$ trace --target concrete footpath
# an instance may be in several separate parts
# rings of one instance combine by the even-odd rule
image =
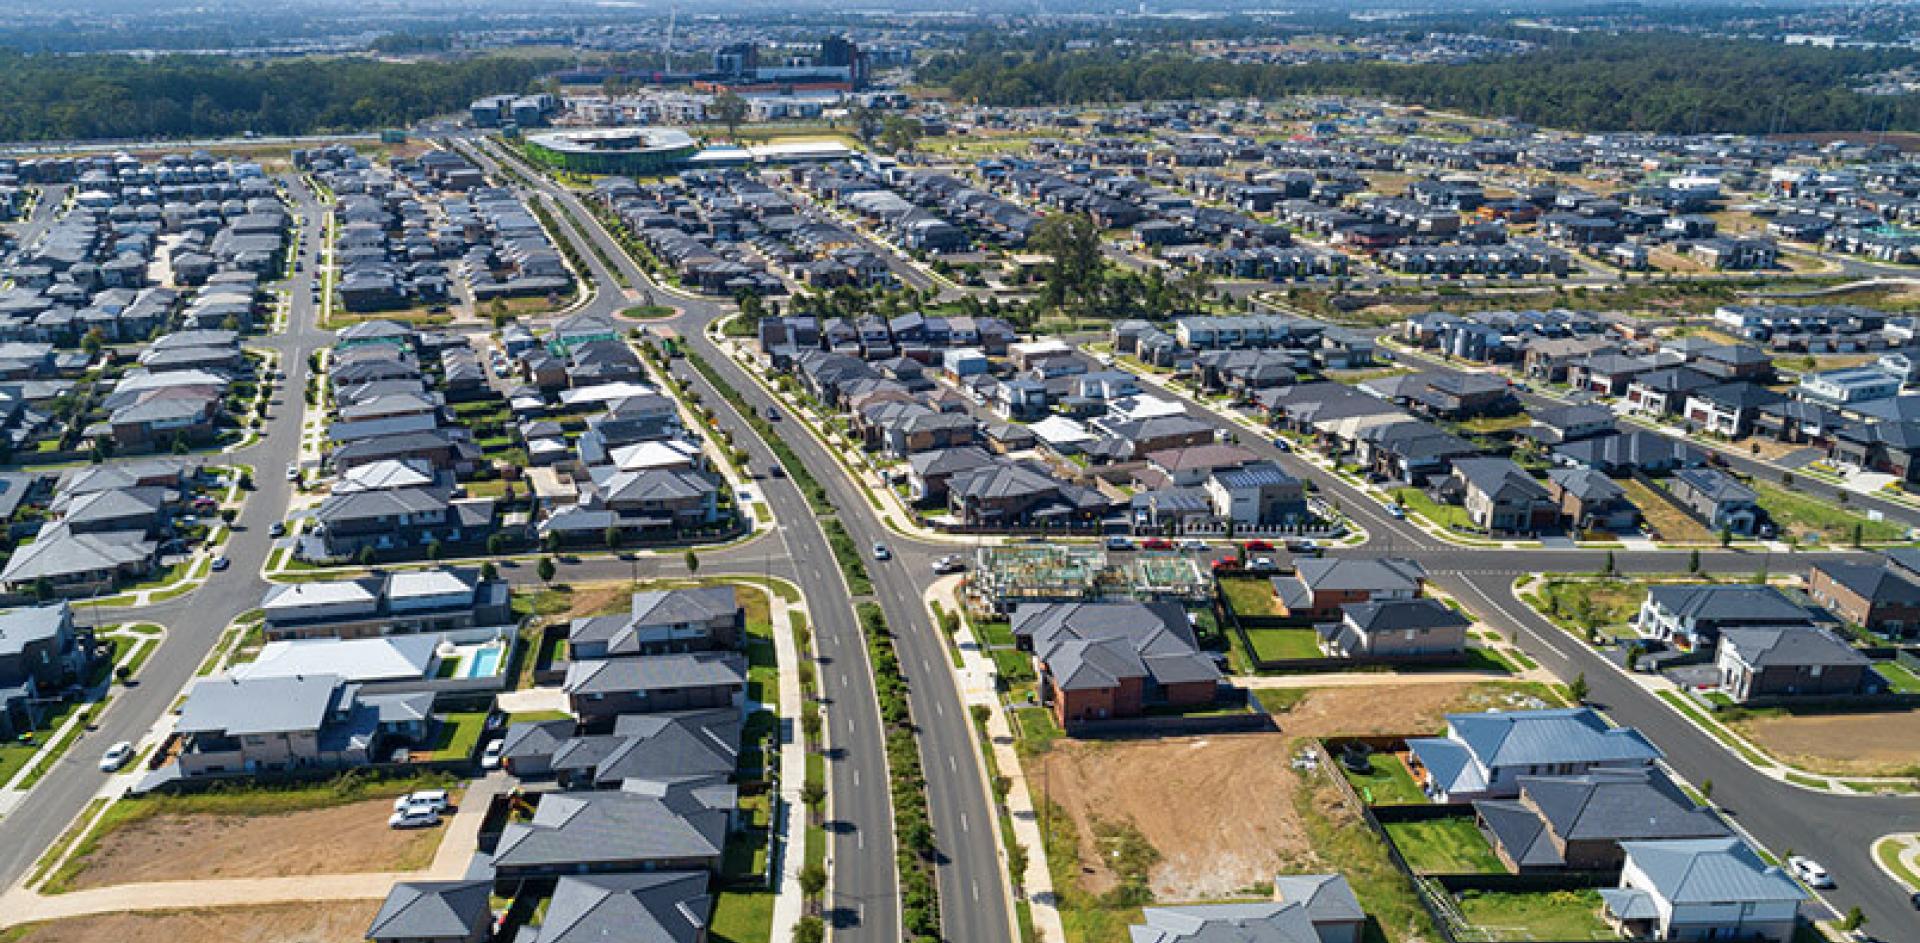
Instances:
[[[792,628],[791,612],[806,610],[785,601],[773,585],[764,586],[769,599],[769,613],[779,675],[778,714],[780,801],[773,826],[779,829],[776,857],[769,866],[778,869],[770,943],[791,943],[794,927],[806,912],[798,875],[805,865],[806,809],[801,794],[805,779],[806,751],[799,724],[803,703],[799,674],[800,656]]]

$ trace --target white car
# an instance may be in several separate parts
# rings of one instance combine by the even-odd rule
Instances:
[[[99,768],[106,772],[117,772],[133,759],[134,749],[130,742],[122,741],[111,746],[103,755],[99,763]]]
[[[504,738],[497,738],[490,742],[483,752],[480,763],[482,769],[489,770],[497,769],[501,766]]]
[[[440,824],[440,814],[428,807],[410,807],[403,810],[394,812],[388,819],[389,827],[395,829],[405,829],[431,827]]]
[[[1787,859],[1788,868],[1794,876],[1810,887],[1817,889],[1825,889],[1834,887],[1834,883],[1828,872],[1818,862],[1803,856],[1792,856]]]
[[[421,790],[397,797],[393,805],[394,812],[401,812],[413,808],[423,808],[438,813],[450,809],[450,795],[444,790]]]
[[[1211,546],[1204,540],[1185,540],[1181,542],[1180,547],[1181,550],[1193,552],[1206,552],[1211,550]]]

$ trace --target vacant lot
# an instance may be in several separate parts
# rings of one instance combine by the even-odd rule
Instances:
[[[140,882],[414,870],[430,864],[445,829],[394,830],[387,827],[392,797],[365,799],[331,807],[257,815],[170,810],[137,815],[113,828],[80,858],[66,889],[82,889]]]
[[[1811,535],[1824,545],[1850,545],[1857,528],[1861,540],[1868,542],[1896,541],[1905,537],[1905,525],[1884,519],[1877,521],[1827,500],[1759,482],[1751,482],[1759,504],[1785,535]]]
[[[1906,775],[1920,768],[1920,711],[1900,711],[1836,714],[1794,714],[1773,711],[1757,712],[1733,721],[1733,726],[1776,758],[1811,771],[1836,775]]]
[[[1716,540],[1716,536],[1710,533],[1696,520],[1679,509],[1668,495],[1657,493],[1642,482],[1632,479],[1622,479],[1617,482],[1622,487],[1630,501],[1639,508],[1648,527],[1665,542],[1706,543]]]
[[[0,933],[0,939],[10,943],[123,943],[130,940],[201,940],[225,943],[359,943],[381,902],[369,900],[167,912],[116,914],[57,920]]]
[[[1444,713],[1513,706],[1507,695],[1523,686],[1494,684],[1386,685],[1313,689],[1279,719],[1281,733],[1095,742],[1062,739],[1029,763],[1046,765],[1045,779],[1030,770],[1030,783],[1046,783],[1047,796],[1072,818],[1080,843],[1079,885],[1088,893],[1103,894],[1119,883],[1094,835],[1118,825],[1132,829],[1156,854],[1147,882],[1156,900],[1195,900],[1236,896],[1286,870],[1302,867],[1316,860],[1292,799],[1299,783],[1290,746],[1296,738],[1378,734],[1429,734],[1442,729]]]
[[[1281,614],[1279,602],[1269,579],[1261,577],[1220,579],[1220,587],[1233,611],[1242,616],[1269,616]]]

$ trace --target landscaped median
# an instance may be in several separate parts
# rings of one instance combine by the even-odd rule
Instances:
[[[878,603],[860,603],[857,609],[866,639],[881,717],[886,728],[886,748],[893,814],[902,925],[907,939],[913,943],[937,943],[941,935],[940,904],[935,877],[934,858],[936,853],[921,756],[915,735],[906,682],[900,669],[897,652],[883,612]]]

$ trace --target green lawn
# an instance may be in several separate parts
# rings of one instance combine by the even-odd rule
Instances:
[[[572,715],[564,711],[556,711],[516,712],[508,715],[508,723],[537,722],[574,719]]]
[[[484,730],[487,711],[468,711],[434,715],[434,727],[426,747],[435,759],[459,759],[471,757]]]
[[[1418,872],[1443,874],[1460,873],[1508,873],[1470,815],[1421,821],[1386,823],[1384,827],[1411,867]]]
[[[774,894],[763,890],[738,890],[728,889],[720,892],[716,898],[709,927],[709,939],[716,943],[765,943],[771,936]]]
[[[1257,659],[1266,661],[1296,659],[1311,659],[1325,657],[1319,648],[1317,631],[1310,628],[1265,628],[1247,630],[1246,634]]]
[[[1371,773],[1359,774],[1341,765],[1340,769],[1363,799],[1374,805],[1424,804],[1429,801],[1412,777],[1405,764],[1395,753],[1375,752],[1368,756]]]
[[[1256,577],[1225,579],[1219,581],[1222,592],[1235,613],[1244,616],[1274,616],[1283,615],[1279,601],[1269,579]]]
[[[1845,507],[1807,495],[1757,481],[1748,484],[1756,493],[1760,505],[1781,530],[1783,536],[1811,532],[1817,535],[1822,545],[1848,545],[1852,543],[1854,529],[1858,526],[1863,541],[1873,542],[1896,541],[1904,538],[1906,530],[1904,525],[1888,520],[1873,521]]]
[[[1010,621],[1002,619],[993,620],[977,620],[972,623],[978,641],[987,646],[1010,648],[1015,647],[1016,642],[1011,630]]]
[[[996,666],[1000,678],[1008,684],[1036,680],[1036,675],[1033,666],[1032,656],[1028,653],[1010,649],[992,649],[989,653]]]
[[[1557,940],[1615,940],[1619,938],[1600,915],[1601,900],[1595,890],[1534,893],[1463,892],[1459,899],[1459,907],[1466,920],[1487,932],[1485,939],[1496,941]]]
[[[1920,676],[1896,661],[1888,661],[1874,662],[1873,668],[1887,680],[1896,693],[1920,693]]]
[[[1019,738],[1018,747],[1029,752],[1038,752],[1046,749],[1063,734],[1049,709],[1041,707],[1011,710],[1011,717]]]
[[[1875,853],[1880,862],[1911,889],[1920,892],[1920,874],[1913,873],[1903,862],[1900,854],[1905,846],[1902,842],[1887,840],[1878,843],[1875,847]]]
[[[1540,593],[1542,609],[1558,623],[1579,625],[1586,619],[1607,634],[1633,634],[1626,627],[1636,616],[1647,595],[1647,583],[1617,579],[1555,580],[1545,583]]]
[[[1474,529],[1470,518],[1464,507],[1438,504],[1419,488],[1407,487],[1397,489],[1392,493],[1411,513],[1415,513],[1440,526],[1456,530],[1470,531]]]

